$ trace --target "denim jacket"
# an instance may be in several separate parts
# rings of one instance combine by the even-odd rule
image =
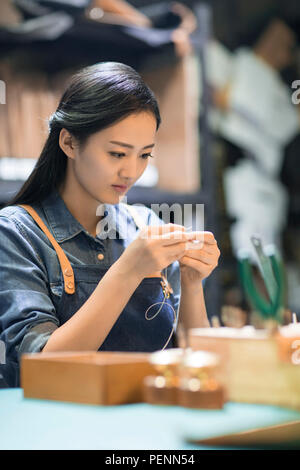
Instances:
[[[76,296],[65,296],[61,268],[55,251],[48,238],[24,208],[16,205],[3,208],[0,213],[0,340],[4,341],[6,349],[5,365],[0,365],[0,369],[8,386],[19,386],[19,368],[20,358],[23,353],[38,352],[42,350],[53,331],[69,319],[87,300],[105,272],[120,256],[128,245],[136,238],[138,231],[135,223],[124,204],[103,204],[105,218],[110,228],[109,233],[106,226],[94,237],[79,223],[69,211],[58,192],[54,190],[49,196],[40,203],[31,205],[46,225],[68,258],[75,271],[75,278],[78,288]],[[144,286],[139,286],[127,306],[127,313],[120,316],[110,333],[100,348],[104,350],[127,350],[152,351],[160,348],[169,334],[172,318],[168,312],[143,325],[136,322],[137,311],[144,312],[151,303],[162,300],[160,287],[154,278],[146,278]],[[178,317],[180,297],[180,274],[179,265],[177,261],[167,267],[167,277],[173,290],[171,301]],[[134,206],[146,225],[160,225],[164,222],[150,209],[144,206]]]

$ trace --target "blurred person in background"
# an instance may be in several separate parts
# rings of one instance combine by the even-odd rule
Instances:
[[[260,234],[263,245],[274,244],[282,252],[282,235],[287,223],[288,205],[288,192],[281,180],[281,172],[285,156],[285,149],[299,133],[300,127],[299,107],[292,102],[292,89],[284,82],[281,73],[295,62],[296,35],[286,22],[279,18],[271,17],[256,38],[252,47],[240,47],[232,53],[217,41],[212,40],[207,51],[208,71],[208,78],[213,90],[212,97],[214,108],[210,117],[213,129],[236,152],[224,170],[223,179],[227,214],[233,219],[230,230],[230,234],[233,253],[236,257],[240,249],[247,249],[255,266],[256,261],[250,238],[254,234]]]
[[[236,257],[240,249],[247,249],[255,266],[256,260],[250,239],[250,235],[257,234],[261,236],[263,245],[274,244],[282,251],[282,234],[287,224],[288,208],[288,190],[282,183],[281,172],[284,161],[286,148],[299,135],[300,125],[299,107],[292,102],[292,91],[282,78],[282,72],[294,63],[297,42],[295,33],[286,22],[277,17],[271,17],[257,36],[252,47],[239,47],[233,53],[215,40],[211,41],[207,53],[208,79],[212,89],[213,110],[210,117],[213,129],[229,147],[232,158],[225,167],[223,176],[226,211],[233,220],[230,229],[230,235],[233,253]],[[290,303],[296,305],[290,296]],[[297,173],[296,166],[293,172]]]
[[[281,78],[280,71],[292,62],[295,43],[294,32],[280,19],[273,19],[258,39],[253,49],[239,48],[233,55],[216,43],[212,43],[208,55],[210,63],[210,73],[214,75],[218,73],[218,56],[223,55],[226,71],[223,75],[223,86],[212,79],[214,85],[213,102],[219,111],[215,123],[217,132],[227,140],[240,147],[243,157],[225,170],[224,179],[228,214],[237,219],[231,230],[231,238],[235,254],[241,248],[250,248],[250,236],[254,233],[260,233],[265,243],[275,243],[279,248],[281,233],[286,221],[287,194],[279,179],[284,153],[284,148],[299,131],[299,114],[296,106],[291,102],[291,92]]]
[[[54,12],[62,12],[69,15],[75,22],[66,23],[65,31],[62,27],[62,34],[67,34],[71,29],[73,34],[77,32],[79,36],[89,38],[88,29],[81,30],[82,24],[86,24],[85,19],[94,22],[104,23],[113,25],[134,26],[144,28],[170,29],[170,40],[174,44],[175,52],[178,57],[183,57],[192,51],[189,35],[196,29],[197,21],[192,9],[179,2],[162,2],[144,7],[139,10],[124,0],[83,0],[79,1],[73,0],[31,0],[27,2],[23,0],[12,0],[11,5],[21,12],[24,20],[28,20],[50,14]],[[148,35],[145,31],[145,39]]]

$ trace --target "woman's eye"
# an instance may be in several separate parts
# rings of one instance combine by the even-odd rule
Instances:
[[[120,158],[126,155],[124,154],[126,153],[114,152],[109,152],[109,154],[115,157]]]
[[[125,156],[126,156],[126,154],[122,152],[109,152],[109,154],[117,158],[121,158]],[[141,157],[142,159],[146,159],[150,157],[154,158],[154,156],[150,153],[145,153],[147,154],[142,154]]]
[[[146,153],[148,154],[142,154],[141,158],[142,157],[144,159],[146,159],[150,157],[154,158],[154,156],[150,153]]]

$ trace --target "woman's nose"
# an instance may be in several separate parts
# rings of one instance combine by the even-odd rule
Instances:
[[[120,175],[124,178],[128,179],[128,180],[137,178],[136,177],[138,171],[136,158],[134,159],[129,159],[125,162],[124,163],[120,171]]]

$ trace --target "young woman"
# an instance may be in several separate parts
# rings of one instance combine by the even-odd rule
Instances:
[[[105,62],[85,68],[72,77],[55,113],[50,117],[48,138],[33,171],[18,193],[0,213],[0,338],[6,344],[6,362],[2,372],[8,386],[19,386],[19,358],[24,352],[88,350],[152,351],[173,345],[173,334],[179,318],[186,328],[209,326],[203,297],[202,282],[218,264],[219,249],[212,233],[205,232],[203,248],[199,250],[187,250],[186,241],[196,237],[199,232],[187,233],[182,225],[166,224],[149,208],[128,206],[119,201],[145,170],[155,143],[155,135],[160,123],[159,109],[153,94],[135,70],[121,63]]]

